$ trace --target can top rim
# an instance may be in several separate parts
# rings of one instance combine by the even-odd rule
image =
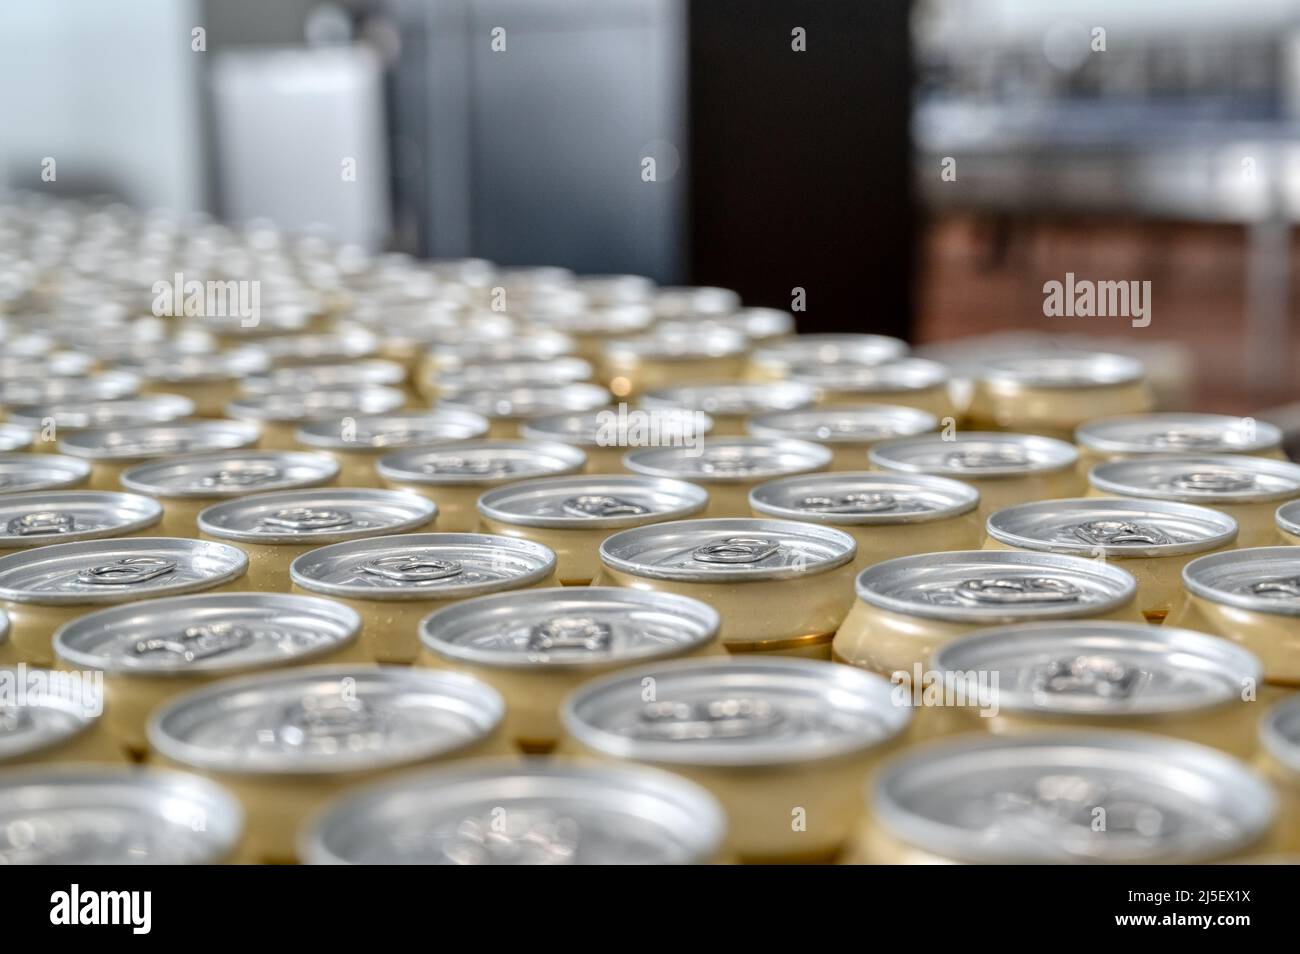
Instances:
[[[1138,382],[1146,377],[1146,365],[1135,357],[1100,351],[1061,351],[1038,355],[1015,355],[990,359],[979,364],[978,379],[992,385],[1008,385],[1033,388],[1070,390],[1109,387]]]
[[[1277,509],[1275,516],[1277,527],[1281,530],[1294,535],[1300,536],[1300,501],[1292,501],[1281,506]]]
[[[1182,569],[1182,582],[1188,592],[1207,601],[1259,613],[1292,617],[1300,616],[1300,549],[1292,545],[1236,549],[1207,555],[1191,561]]]
[[[747,430],[752,436],[771,439],[794,438],[827,445],[864,445],[892,439],[914,436],[938,429],[938,419],[928,412],[899,405],[866,404],[862,405],[837,405],[753,415],[747,423]]]
[[[1260,740],[1263,747],[1272,758],[1292,772],[1300,773],[1300,697],[1293,696],[1272,706],[1260,723]]]
[[[575,474],[585,466],[588,456],[581,448],[556,441],[510,440],[482,440],[454,442],[427,447],[407,449],[381,457],[376,463],[376,471],[383,479],[394,482],[427,485],[474,486],[489,487],[536,477]],[[479,460],[486,469],[465,469],[465,461]],[[447,468],[439,471],[434,463],[441,458]]]
[[[728,436],[711,438],[707,447],[697,448],[686,446],[653,446],[629,451],[623,458],[624,467],[631,472],[648,476],[683,479],[703,483],[721,483],[742,484],[821,470],[830,464],[833,456],[829,450],[821,445],[805,441],[785,439],[770,440],[761,438]]]
[[[267,451],[233,448],[224,450],[157,459],[134,466],[123,472],[119,480],[129,490],[164,498],[213,499],[244,496],[271,490],[288,490],[324,485],[339,475],[339,465],[326,455],[299,451]],[[260,477],[259,465],[272,468],[278,464],[281,468],[277,474]],[[220,474],[230,473],[229,482],[213,481],[213,468]]]
[[[1117,558],[1153,558],[1202,553],[1230,544],[1238,538],[1237,520],[1218,510],[1192,504],[1121,497],[1060,498],[1019,504],[991,514],[985,529],[991,539],[1018,549]]]
[[[835,526],[860,526],[920,523],[949,519],[974,511],[980,502],[980,492],[970,485],[948,478],[877,471],[842,472],[800,475],[759,484],[749,492],[749,507],[761,515]],[[856,505],[849,497],[866,498]],[[836,494],[843,506],[837,509]]]
[[[480,438],[487,434],[490,424],[482,415],[467,411],[439,408],[431,410],[355,416],[344,419],[330,418],[306,422],[296,432],[295,439],[300,443],[324,449],[376,454],[390,452],[394,449]],[[344,439],[344,420],[350,422],[350,439]]]
[[[1108,453],[1156,454],[1170,453],[1177,454],[1221,452],[1238,453],[1276,449],[1282,445],[1281,430],[1268,422],[1234,416],[1196,413],[1159,412],[1117,416],[1093,420],[1079,426],[1075,432],[1076,444],[1094,451]]]
[[[48,545],[53,542],[64,543],[127,535],[159,523],[164,510],[156,500],[139,494],[107,491],[56,490],[0,495],[0,550],[27,549]],[[33,516],[47,516],[44,526],[30,528],[23,520]]]
[[[1096,490],[1113,495],[1192,503],[1241,503],[1283,501],[1300,496],[1300,465],[1258,456],[1223,454],[1204,456],[1168,456],[1121,459],[1096,465],[1089,473],[1089,481]]]
[[[483,518],[514,526],[572,530],[600,530],[624,528],[681,519],[701,512],[708,503],[708,493],[702,488],[684,481],[635,475],[592,475],[571,477],[551,477],[517,482],[485,492],[477,501],[477,510]]]
[[[83,483],[90,476],[91,466],[87,461],[65,455],[41,454],[30,452],[0,453],[0,497],[15,493],[23,493],[71,488]],[[13,473],[39,475],[39,479],[13,486]]]
[[[214,450],[248,448],[256,444],[261,435],[261,428],[251,421],[183,419],[158,424],[136,425],[125,427],[91,428],[77,431],[60,439],[57,445],[62,453],[89,460],[145,460],[177,453],[195,453]],[[161,445],[148,443],[151,437],[167,442]]]
[[[684,384],[649,391],[641,396],[640,403],[643,409],[677,408],[702,411],[715,418],[719,416],[748,416],[767,412],[800,410],[812,406],[816,399],[816,391],[812,387],[792,381],[759,383],[729,382]]]
[[[361,538],[379,537],[418,530],[434,521],[439,510],[433,502],[421,496],[383,489],[325,487],[250,494],[207,507],[198,513],[197,524],[201,533],[223,540],[266,545],[301,545],[334,543]]]
[[[867,452],[869,461],[879,469],[912,473],[922,473],[968,480],[1017,477],[1035,473],[1050,473],[1072,470],[1077,463],[1078,453],[1072,445],[1056,439],[1034,435],[999,432],[963,432],[948,440],[941,435],[925,435],[884,441],[873,446]]]

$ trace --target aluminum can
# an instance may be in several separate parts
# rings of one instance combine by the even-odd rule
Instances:
[[[648,411],[675,409],[706,412],[714,422],[714,433],[720,436],[742,436],[746,434],[746,423],[751,416],[765,413],[800,410],[813,406],[817,393],[810,387],[793,382],[737,383],[676,386],[647,392],[641,397],[640,407]]]
[[[51,377],[42,375],[0,380],[0,411],[7,412],[11,407],[57,402],[73,402],[90,403],[132,397],[140,393],[141,381],[140,376],[124,371],[114,371],[81,377]]]
[[[91,473],[91,464],[78,458],[56,455],[44,455],[17,452],[0,454],[0,498],[9,495],[80,488],[88,483]]]
[[[1284,545],[1300,545],[1300,503],[1294,502],[1281,505],[1275,513],[1275,523],[1278,534],[1278,541]]]
[[[89,403],[79,402],[58,402],[14,407],[9,410],[8,419],[12,424],[29,429],[35,435],[34,450],[54,453],[60,436],[91,428],[111,428],[170,423],[193,415],[195,411],[194,402],[179,395],[169,394],[151,394],[139,397]]]
[[[874,365],[856,364],[826,364],[794,365],[789,369],[788,380],[813,387],[818,395],[818,403],[825,406],[848,404],[886,404],[913,408],[933,415],[941,420],[959,418],[957,408],[949,391],[950,370],[944,365],[926,359],[906,357]]]
[[[1275,425],[1249,418],[1210,414],[1169,412],[1127,415],[1092,420],[1076,428],[1075,437],[1085,467],[1112,460],[1159,455],[1243,454],[1284,459],[1281,431]]]
[[[435,381],[430,382],[425,396],[431,401],[455,401],[460,394],[495,390],[536,389],[547,390],[572,384],[590,382],[594,375],[594,366],[585,359],[572,356],[560,356],[547,361],[528,361],[470,365],[441,373]],[[608,400],[607,392],[603,397]]]
[[[546,387],[492,388],[460,392],[442,402],[440,406],[479,414],[489,420],[488,436],[497,439],[516,439],[520,437],[520,428],[528,419],[564,413],[578,413],[597,410],[609,402],[609,393],[604,387],[586,382]]]
[[[600,377],[616,398],[635,398],[646,392],[673,386],[684,380],[726,382],[739,380],[743,375],[749,343],[742,332],[716,327],[668,334],[655,333],[611,341],[605,346]]]
[[[367,386],[358,388],[314,391],[305,393],[287,392],[240,397],[226,405],[226,415],[236,420],[254,422],[261,426],[261,444],[265,449],[287,450],[296,448],[295,433],[305,422],[322,419],[335,419],[347,415],[385,414],[401,408],[406,402],[405,394],[397,389],[378,386]]]
[[[163,509],[156,501],[136,494],[67,490],[0,496],[0,554],[41,547],[49,544],[158,534]]]
[[[750,356],[746,374],[747,379],[758,381],[774,381],[788,379],[795,367],[806,368],[816,365],[875,365],[905,357],[909,350],[908,345],[900,339],[872,334],[806,334],[758,347]]]
[[[1256,765],[1273,786],[1279,800],[1279,816],[1273,850],[1282,853],[1300,853],[1300,698],[1292,695],[1289,699],[1271,708],[1260,725],[1261,754]]]
[[[488,420],[480,415],[468,412],[440,408],[435,410],[329,419],[307,422],[298,429],[294,438],[297,444],[328,454],[340,467],[339,484],[348,487],[382,487],[374,466],[381,457],[402,448],[436,445],[485,437],[489,428]]]
[[[141,391],[145,394],[165,393],[179,395],[192,401],[198,416],[208,418],[220,418],[227,404],[236,397],[241,379],[268,371],[269,360],[260,349],[242,347],[213,354],[172,354],[125,362],[119,365],[138,374],[142,380]]]
[[[526,440],[553,441],[579,448],[587,455],[586,472],[592,474],[624,474],[623,458],[630,449],[649,447],[673,447],[700,448],[715,426],[712,418],[703,412],[694,412],[676,408],[657,410],[653,413],[629,408],[625,404],[592,412],[546,416],[525,421],[520,432]]]
[[[732,314],[741,308],[741,296],[733,290],[714,286],[666,286],[659,289],[652,299],[656,317],[662,319],[674,319],[696,317],[709,317]]]
[[[239,381],[239,389],[243,394],[250,395],[360,389],[374,386],[400,388],[406,384],[406,370],[400,363],[379,359],[364,359],[345,363],[312,364],[274,369],[264,374],[250,376]]]
[[[546,326],[570,337],[574,344],[574,354],[598,367],[606,345],[611,339],[641,336],[649,331],[655,319],[652,308],[646,304],[631,302],[582,309],[572,313],[547,318]]]
[[[888,405],[869,405],[839,405],[797,410],[758,414],[747,420],[746,431],[750,436],[766,439],[798,439],[820,444],[832,452],[831,471],[858,471],[868,466],[867,452],[872,446],[887,440],[914,436],[936,430],[939,422],[934,415],[911,408]]]
[[[466,338],[462,331],[455,343],[442,343],[429,348],[421,359],[417,375],[417,391],[427,399],[435,398],[438,382],[443,375],[457,373],[471,366],[491,366],[495,364],[518,363],[527,361],[543,363],[574,354],[575,342],[571,337],[556,331],[543,330],[520,334],[513,333],[508,319],[502,326],[485,337]],[[497,321],[504,317],[490,312]],[[480,319],[478,315],[474,317],[476,324]]]
[[[257,446],[262,428],[250,422],[223,420],[184,420],[157,425],[89,429],[64,436],[57,445],[63,454],[80,458],[91,465],[90,487],[97,490],[119,490],[122,473],[136,465],[161,458],[210,452],[248,449]]]
[[[104,694],[93,674],[58,672],[48,669],[1,665],[0,670],[0,771],[24,766],[79,762],[122,764],[124,758],[110,740],[105,729]]]
[[[32,450],[35,442],[35,433],[31,428],[10,422],[11,423],[0,423],[0,453],[21,452]]]

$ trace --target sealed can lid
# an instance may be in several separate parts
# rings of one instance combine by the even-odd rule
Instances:
[[[1031,550],[1115,558],[1160,557],[1203,552],[1233,543],[1239,531],[1235,519],[1211,508],[1159,500],[1142,500],[1127,498],[1070,498],[1034,502],[1008,507],[989,516],[986,529],[989,537],[1006,545]]]
[[[277,368],[265,374],[247,377],[240,381],[240,387],[247,394],[299,393],[320,390],[343,390],[374,386],[400,387],[406,379],[406,369],[396,362],[379,359],[365,359],[337,364],[308,364]]]
[[[578,742],[605,755],[665,765],[749,766],[790,765],[843,756],[872,749],[904,732],[911,719],[910,706],[896,704],[892,685],[880,675],[835,663],[793,658],[732,659],[696,659],[645,665],[588,683],[568,698],[561,712],[565,728]],[[654,701],[646,702],[646,679],[652,680]]]
[[[608,342],[605,349],[607,355],[625,359],[684,361],[740,356],[748,350],[749,344],[744,334],[732,329],[715,326],[702,327],[693,324],[688,328],[660,333],[656,329],[644,335],[619,339]]]
[[[479,497],[478,512],[486,519],[516,526],[563,529],[609,529],[633,527],[650,523],[681,519],[703,511],[709,496],[703,488],[678,480],[622,475],[593,475],[524,481],[490,491]]]
[[[271,593],[215,593],[159,599],[96,611],[79,617],[61,626],[54,636],[53,647],[59,659],[73,667],[130,675],[167,676],[221,675],[313,660],[355,642],[361,626],[360,616],[345,604],[317,597]]]
[[[1056,439],[1032,435],[996,432],[961,432],[949,439],[937,434],[886,441],[868,449],[868,458],[873,465],[886,470],[928,474],[957,478],[978,479],[1020,476],[1033,473],[1055,472],[1073,469],[1079,454],[1072,445]]]
[[[795,366],[805,367],[816,364],[843,365],[851,364],[874,365],[902,357],[908,353],[908,345],[900,339],[872,334],[835,334],[803,334],[755,350],[752,360],[756,365],[769,366],[781,372]]]
[[[397,389],[379,386],[362,387],[302,392],[283,392],[254,395],[236,399],[227,405],[226,414],[238,420],[289,422],[304,421],[354,412],[358,414],[383,414],[400,408],[405,402],[405,395]]]
[[[724,326],[739,330],[752,340],[758,341],[793,336],[796,330],[794,317],[790,312],[781,309],[765,307],[745,307],[730,314],[714,316],[710,320]]]
[[[244,814],[236,799],[219,785],[192,774],[164,770],[85,765],[18,769],[0,775],[0,864],[156,864],[208,864],[226,861],[242,834]]]
[[[0,423],[0,453],[28,450],[34,442],[35,434],[30,428],[14,423]]]
[[[852,536],[832,528],[794,521],[744,518],[726,518],[678,521],[644,526],[618,532],[606,538],[600,546],[600,557],[605,566],[634,576],[689,582],[754,582],[802,577],[844,566],[856,556],[856,544]]]
[[[136,494],[94,491],[62,490],[0,496],[0,550],[40,547],[48,544],[88,540],[131,534],[161,522],[163,508],[154,499]]]
[[[0,406],[26,405],[65,401],[88,403],[129,397],[138,394],[141,382],[139,375],[113,370],[86,377],[64,377],[60,378],[44,376],[0,380]]]
[[[87,403],[77,401],[18,406],[9,409],[8,420],[36,430],[44,428],[48,422],[53,421],[55,433],[68,430],[103,427],[123,427],[171,422],[192,415],[195,409],[194,401],[180,395],[164,394],[152,394],[133,398]]]
[[[895,837],[937,855],[972,862],[1039,863],[1193,862],[1207,860],[1245,847],[1265,832],[1275,816],[1275,799],[1265,783],[1235,759],[1204,746],[1139,733],[1075,731],[1007,738],[967,735],[956,741],[927,746],[891,762],[878,776],[871,798],[873,818]],[[1105,826],[1097,826],[1098,810],[1104,811]]]
[[[1293,695],[1269,709],[1261,723],[1260,730],[1260,741],[1269,755],[1292,772],[1300,773],[1300,696]]]
[[[541,582],[554,572],[556,557],[550,549],[534,542],[496,535],[459,533],[419,533],[349,541],[322,547],[297,557],[290,566],[291,577],[296,586],[325,595],[370,600],[451,600],[528,587]]]
[[[260,438],[260,427],[252,422],[223,420],[183,420],[161,424],[87,429],[63,437],[57,446],[64,453],[93,460],[143,460],[174,455],[252,447]]]
[[[439,657],[481,666],[515,668],[597,668],[681,655],[709,644],[716,637],[720,623],[717,611],[703,602],[675,594],[645,592],[621,587],[559,587],[473,598],[436,611],[421,621],[420,638],[425,648]]]
[[[427,526],[434,521],[438,509],[433,502],[419,495],[379,489],[335,488],[307,488],[244,496],[205,508],[198,515],[198,528],[203,534],[232,542],[268,545],[283,544],[296,546],[333,543],[360,538],[410,532]]]
[[[148,726],[150,747],[172,761],[204,770],[243,775],[326,775],[371,771],[444,757],[481,741],[498,728],[506,709],[500,694],[479,680],[459,673],[395,666],[316,666],[226,679],[179,697],[155,713]]]
[[[741,296],[733,290],[709,286],[667,286],[659,289],[654,296],[653,306],[657,315],[663,318],[730,314],[741,308]]]
[[[1246,687],[1262,681],[1262,665],[1251,652],[1216,636],[1172,627],[1112,621],[1059,621],[983,629],[937,649],[930,668],[949,677],[978,674],[979,680],[991,680],[998,710],[1042,715],[1104,717],[1164,715],[1202,711],[1241,699]]]
[[[573,283],[574,289],[583,294],[588,303],[597,307],[629,303],[639,303],[646,302],[653,298],[657,290],[656,282],[648,277],[631,274],[594,274],[577,276]]]
[[[1188,563],[1182,573],[1184,587],[1192,594],[1212,602],[1236,607],[1247,611],[1286,616],[1300,616],[1300,548],[1292,546],[1279,546],[1231,550],[1198,558]]]
[[[1045,354],[1008,356],[988,359],[980,363],[977,373],[978,379],[996,387],[1059,389],[1072,390],[1115,386],[1142,381],[1146,375],[1145,365],[1139,360],[1130,356],[1100,352],[1061,351]]]
[[[938,429],[938,418],[927,412],[903,406],[868,404],[834,406],[768,413],[754,416],[748,421],[747,430],[752,436],[770,439],[774,438],[799,439],[830,445],[859,445],[921,434]]]
[[[883,561],[861,571],[854,584],[858,598],[872,606],[905,615],[959,623],[989,624],[1096,616],[1122,608],[1134,599],[1137,585],[1132,575],[1123,569],[1094,560],[1059,554],[971,550],[914,555]]]
[[[372,357],[379,351],[379,339],[373,332],[357,327],[349,327],[333,332],[314,334],[288,334],[260,339],[253,348],[262,353],[274,367],[350,360]]]
[[[626,470],[650,476],[678,478],[703,482],[747,483],[821,470],[831,463],[832,453],[818,444],[794,440],[770,440],[748,437],[712,437],[705,446],[656,446],[630,451],[623,459]]]
[[[246,571],[248,560],[243,551],[227,544],[183,538],[137,537],[53,544],[0,557],[0,600],[45,605],[82,605],[111,604],[204,590],[235,580]]]
[[[264,372],[269,368],[269,361],[263,352],[252,348],[245,347],[213,353],[177,353],[161,354],[120,362],[121,366],[128,368],[146,380],[176,384],[239,379]]]
[[[802,475],[761,484],[750,491],[749,502],[752,509],[767,516],[841,526],[887,525],[949,519],[977,509],[980,493],[968,484],[940,477],[872,471],[862,472]]]
[[[1292,501],[1281,506],[1277,509],[1275,517],[1278,528],[1290,534],[1300,536],[1300,502]]]
[[[603,406],[611,399],[608,390],[599,385],[579,382],[557,386],[489,388],[461,391],[441,402],[442,406],[475,412],[491,419],[535,417],[570,412],[592,411]]]
[[[837,364],[815,363],[804,365],[791,365],[788,370],[788,378],[822,391],[865,393],[883,393],[926,390],[946,385],[952,373],[946,366],[928,359],[904,357],[875,364]]]
[[[541,390],[590,381],[594,373],[592,365],[586,360],[570,356],[560,356],[547,361],[522,361],[469,365],[438,374],[435,383],[439,394],[444,401],[457,399],[460,394],[521,390],[530,391]],[[608,400],[608,394],[604,393],[602,403]]]
[[[89,673],[56,673],[47,669],[23,666],[16,668],[0,667],[0,732],[0,766],[44,753],[76,737],[93,725],[103,712],[102,682],[92,680]]]
[[[78,486],[88,479],[91,469],[87,462],[71,457],[23,452],[0,454],[0,496],[17,493],[64,489]]]
[[[490,429],[487,419],[476,413],[445,408],[417,411],[323,419],[304,423],[294,435],[299,443],[330,450],[381,453],[397,448],[446,443],[483,437]]]
[[[382,457],[375,465],[381,478],[395,482],[432,485],[489,486],[536,477],[565,475],[579,472],[586,463],[586,454],[578,448],[557,442],[496,440],[484,440],[408,450]]]
[[[88,355],[74,351],[65,351],[39,355],[39,366],[44,373],[51,377],[82,377],[91,373],[95,361]],[[5,353],[0,355],[0,380],[30,377],[37,362],[37,355],[23,353],[21,349],[15,350],[17,342],[0,340],[5,348]]]
[[[745,416],[767,412],[799,409],[809,407],[816,400],[816,392],[810,387],[789,381],[757,384],[736,383],[702,384],[673,387],[647,392],[641,399],[641,406],[648,410],[666,408],[680,408],[703,411],[713,416]]]
[[[126,470],[119,479],[128,489],[158,497],[208,499],[242,496],[255,493],[317,486],[332,481],[339,473],[339,465],[327,455],[293,451],[263,451],[234,449],[165,459],[142,464]]]
[[[692,411],[681,408],[658,408],[653,412],[621,406],[593,411],[545,416],[529,419],[521,425],[521,434],[528,439],[557,441],[578,446],[621,447],[625,448],[671,446],[690,446],[713,430],[714,420],[702,411]]]
[[[1077,428],[1074,436],[1078,445],[1103,453],[1149,454],[1162,453],[1182,454],[1217,453],[1239,454],[1272,450],[1281,447],[1282,433],[1275,425],[1251,418],[1199,413],[1150,413],[1111,417],[1091,421]]]
[[[450,864],[454,865],[571,864],[684,864],[709,862],[719,853],[726,826],[725,812],[707,790],[679,777],[643,767],[531,758],[474,760],[366,788],[329,809],[304,836],[301,855],[310,864]]]
[[[649,305],[637,302],[599,305],[561,314],[548,315],[545,319],[547,326],[567,334],[596,336],[637,335],[646,332],[654,322],[656,316]]]
[[[1123,459],[1100,464],[1092,468],[1088,479],[1095,489],[1107,494],[1198,504],[1233,503],[1250,503],[1289,500],[1300,495],[1300,465],[1263,457],[1224,454],[1207,456],[1170,456]]]
[[[576,346],[572,338],[558,331],[535,330],[526,334],[493,338],[460,340],[461,334],[456,342],[436,346],[430,349],[429,354],[439,368],[450,369],[474,365],[524,361],[528,360],[545,361],[574,353]]]

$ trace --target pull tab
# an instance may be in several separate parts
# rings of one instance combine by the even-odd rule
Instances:
[[[963,581],[955,589],[955,594],[960,600],[981,605],[1016,605],[1075,602],[1081,599],[1083,592],[1079,587],[1065,580],[1048,577],[1031,577],[1013,579],[989,578]]]
[[[259,525],[274,530],[284,530],[292,532],[301,532],[349,526],[353,521],[351,514],[345,510],[315,509],[307,507],[284,508],[258,520]]]
[[[249,464],[251,465],[235,468],[224,468],[206,475],[198,481],[199,486],[212,489],[253,486],[275,481],[282,477],[281,469],[268,464]]]
[[[648,507],[615,496],[605,495],[581,495],[563,500],[562,509],[567,513],[574,516],[599,518],[623,516],[637,516],[651,513]]]
[[[1028,456],[1022,451],[1012,448],[998,448],[985,450],[967,449],[950,452],[944,456],[944,464],[954,469],[965,470],[979,470],[999,468],[1028,466],[1031,462]]]
[[[425,473],[447,475],[459,475],[477,477],[491,477],[502,476],[513,472],[514,466],[512,462],[506,459],[482,457],[476,458],[454,457],[445,457],[424,464],[422,468]]]
[[[1049,695],[1073,694],[1094,696],[1105,699],[1127,699],[1134,695],[1145,680],[1143,671],[1107,656],[1078,656],[1073,658],[1053,661],[1039,668],[1033,675],[1033,690],[1036,694]]]
[[[131,651],[138,656],[154,654],[171,654],[186,662],[194,662],[233,651],[252,644],[256,636],[255,632],[247,627],[233,623],[215,623],[190,626],[175,637],[158,637],[137,641]]]
[[[1225,493],[1246,491],[1256,486],[1257,482],[1255,476],[1218,472],[1190,472],[1178,475],[1170,479],[1169,484],[1178,489],[1197,492]]]
[[[1006,832],[988,832],[1006,838],[1043,840],[1073,855],[1093,856],[1102,841],[1154,843],[1175,834],[1178,819],[1168,816],[1153,804],[1139,800],[1079,774],[1059,773],[1039,776],[1021,790],[997,792],[992,805],[999,815],[1014,819]],[[1094,824],[1101,810],[1106,820],[1104,832],[1096,831]]]
[[[1093,545],[1161,545],[1171,543],[1171,538],[1161,530],[1150,526],[1126,521],[1108,520],[1100,520],[1083,523],[1069,528],[1069,532],[1084,542]]]
[[[1256,595],[1271,599],[1284,600],[1291,600],[1300,599],[1300,576],[1289,578],[1280,578],[1256,582],[1249,587],[1250,591]]]
[[[887,493],[853,493],[837,497],[823,496],[811,496],[803,498],[799,503],[799,509],[828,513],[847,514],[866,514],[892,511],[898,508],[899,502],[895,496]]]
[[[177,567],[176,562],[154,557],[128,557],[113,562],[86,569],[79,572],[76,579],[80,583],[100,585],[132,585],[149,581],[173,572]]]
[[[1213,430],[1199,429],[1182,429],[1174,428],[1161,433],[1151,435],[1147,442],[1154,447],[1191,448],[1214,447],[1220,446],[1223,442],[1221,435]]]
[[[576,820],[542,807],[521,809],[513,808],[508,812],[464,819],[455,828],[451,838],[441,851],[451,863],[465,865],[490,864],[567,864],[576,862],[581,830]]]
[[[752,458],[739,454],[732,454],[720,452],[699,459],[698,468],[701,473],[724,476],[729,475],[741,475],[753,472],[758,467],[758,462]]]
[[[76,528],[74,516],[69,513],[49,510],[32,512],[11,520],[7,524],[7,532],[16,536],[49,535],[73,532]]]
[[[394,582],[405,583],[417,583],[438,581],[458,575],[463,572],[463,565],[456,561],[445,561],[411,555],[395,555],[370,561],[360,566],[363,572]]]
[[[558,617],[531,627],[527,647],[530,652],[543,652],[574,649],[595,652],[608,652],[612,639],[612,628],[608,624],[597,621],[589,617]]]
[[[719,541],[699,546],[692,554],[692,559],[700,562],[716,564],[746,564],[755,563],[767,558],[780,550],[780,542],[768,538],[754,537],[728,537]]]
[[[283,710],[279,727],[273,731],[273,736],[283,747],[319,751],[352,751],[364,747],[372,747],[384,737],[387,722],[380,712],[360,698],[345,699],[341,696],[308,696]]]
[[[744,738],[770,734],[784,721],[784,715],[767,700],[754,698],[735,697],[697,703],[663,701],[646,704],[642,709],[637,734],[643,737],[664,741],[702,740]]]

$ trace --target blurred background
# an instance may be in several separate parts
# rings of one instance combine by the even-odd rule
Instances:
[[[665,284],[720,285],[738,290],[746,303],[790,309],[798,289],[806,296],[798,330],[891,333],[942,357],[965,335],[1081,335],[1103,348],[1138,354],[1185,385],[1181,400],[1202,410],[1259,414],[1296,426],[1297,362],[1292,224],[1300,210],[1300,1],[1132,0],[817,0],[334,0],[134,0],[125,8],[92,0],[0,5],[0,189],[38,189],[69,196],[110,195],[143,209],[205,210],[234,223],[265,215],[287,229],[322,228],[343,241],[430,257],[480,256],[507,265],[560,264],[581,273],[639,273]],[[1044,282],[1078,279],[1151,282],[1150,325],[1136,328],[1125,318],[1046,318]],[[57,180],[42,180],[43,161],[57,159]]]

